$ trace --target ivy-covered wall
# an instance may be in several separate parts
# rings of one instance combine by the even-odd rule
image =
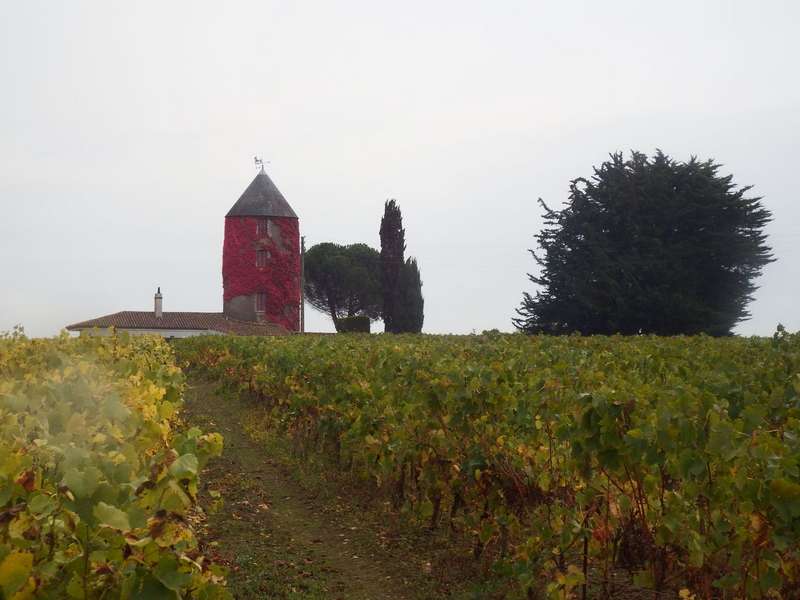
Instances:
[[[297,219],[273,217],[268,218],[278,227],[271,227],[272,238],[265,233],[258,235],[257,224],[261,217],[226,217],[223,250],[223,271],[224,311],[234,318],[255,318],[255,295],[260,292],[267,293],[264,320],[281,325],[291,331],[299,331],[300,281],[300,258],[299,223]],[[263,268],[256,265],[256,253],[261,248],[269,253]],[[252,317],[238,309],[243,305],[252,310]]]

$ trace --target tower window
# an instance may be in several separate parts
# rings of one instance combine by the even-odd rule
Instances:
[[[268,261],[271,256],[270,251],[262,249],[258,249],[256,252],[256,267],[265,267]]]
[[[266,309],[267,296],[265,292],[257,292],[255,298],[255,309],[257,313],[264,313]]]
[[[265,237],[274,238],[277,232],[277,227],[276,223],[272,220],[268,218],[259,218],[256,223],[256,231],[257,237],[261,238]]]

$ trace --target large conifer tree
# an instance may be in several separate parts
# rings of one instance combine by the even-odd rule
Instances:
[[[398,333],[395,321],[396,308],[399,300],[399,283],[400,275],[404,265],[405,239],[405,231],[402,226],[402,215],[399,207],[393,198],[385,202],[384,214],[381,221],[380,230],[381,249],[380,253],[381,267],[381,279],[383,299],[383,317],[386,332]]]
[[[424,318],[424,301],[421,290],[422,285],[420,273],[416,259],[410,257],[402,267],[398,281],[398,298],[395,306],[394,325],[395,332],[420,333],[422,329]]]
[[[528,278],[541,288],[532,296],[525,292],[514,324],[524,332],[604,334],[622,333],[693,334],[728,335],[736,323],[750,316],[746,309],[756,287],[754,280],[772,259],[763,229],[772,217],[757,197],[746,197],[750,187],[736,188],[731,175],[719,176],[719,165],[711,161],[676,162],[658,150],[653,159],[635,151],[627,161],[618,152],[596,169],[591,179],[579,178],[571,182],[568,205],[562,210],[551,210],[540,199],[546,226],[536,237],[541,253],[531,250],[541,272]]]

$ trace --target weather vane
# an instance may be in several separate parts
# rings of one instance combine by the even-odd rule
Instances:
[[[254,162],[257,169],[262,170],[264,169],[264,166],[265,162],[261,158],[256,155],[255,157],[254,155]],[[266,164],[269,164],[269,161],[266,161]]]

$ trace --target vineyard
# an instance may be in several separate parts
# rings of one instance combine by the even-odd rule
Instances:
[[[200,470],[222,450],[222,439],[179,422],[186,377],[176,363],[255,403],[264,419],[257,424],[284,440],[300,460],[313,454],[367,487],[378,501],[417,524],[469,541],[476,570],[488,571],[505,597],[595,598],[672,597],[707,599],[800,598],[800,337],[779,330],[773,338],[449,336],[300,336],[280,338],[207,337],[179,340],[174,348],[159,338],[96,338],[31,340],[19,335],[0,337],[0,598],[191,598],[209,600],[228,598],[224,570],[208,560],[194,530],[203,513],[197,505]]]
[[[319,454],[373,488],[377,497],[433,529],[447,528],[471,540],[473,558],[505,583],[507,597],[598,598],[627,597],[629,590],[649,590],[647,597],[722,598],[800,598],[800,337],[780,331],[773,338],[535,337],[504,335],[449,337],[417,336],[309,336],[282,338],[194,338],[177,342],[178,357],[190,369],[220,382],[231,391],[254,398],[265,411],[264,426],[287,439],[299,455]],[[71,513],[94,517],[56,490],[42,506],[71,505]],[[50,521],[27,508],[26,518],[45,532]],[[71,536],[72,554],[80,552],[80,539],[63,524],[58,535]],[[119,536],[113,524],[98,529],[99,536]],[[49,552],[41,541],[34,552]],[[17,475],[22,465],[3,471]],[[29,366],[42,372],[53,367]]]
[[[222,451],[222,437],[190,428],[181,431],[176,420],[185,383],[181,370],[175,364],[172,349],[160,338],[98,338],[30,340],[17,333],[0,337],[0,598],[163,599],[187,598],[210,600],[228,598],[222,571],[202,556],[191,524],[197,513],[198,472],[208,460]]]

